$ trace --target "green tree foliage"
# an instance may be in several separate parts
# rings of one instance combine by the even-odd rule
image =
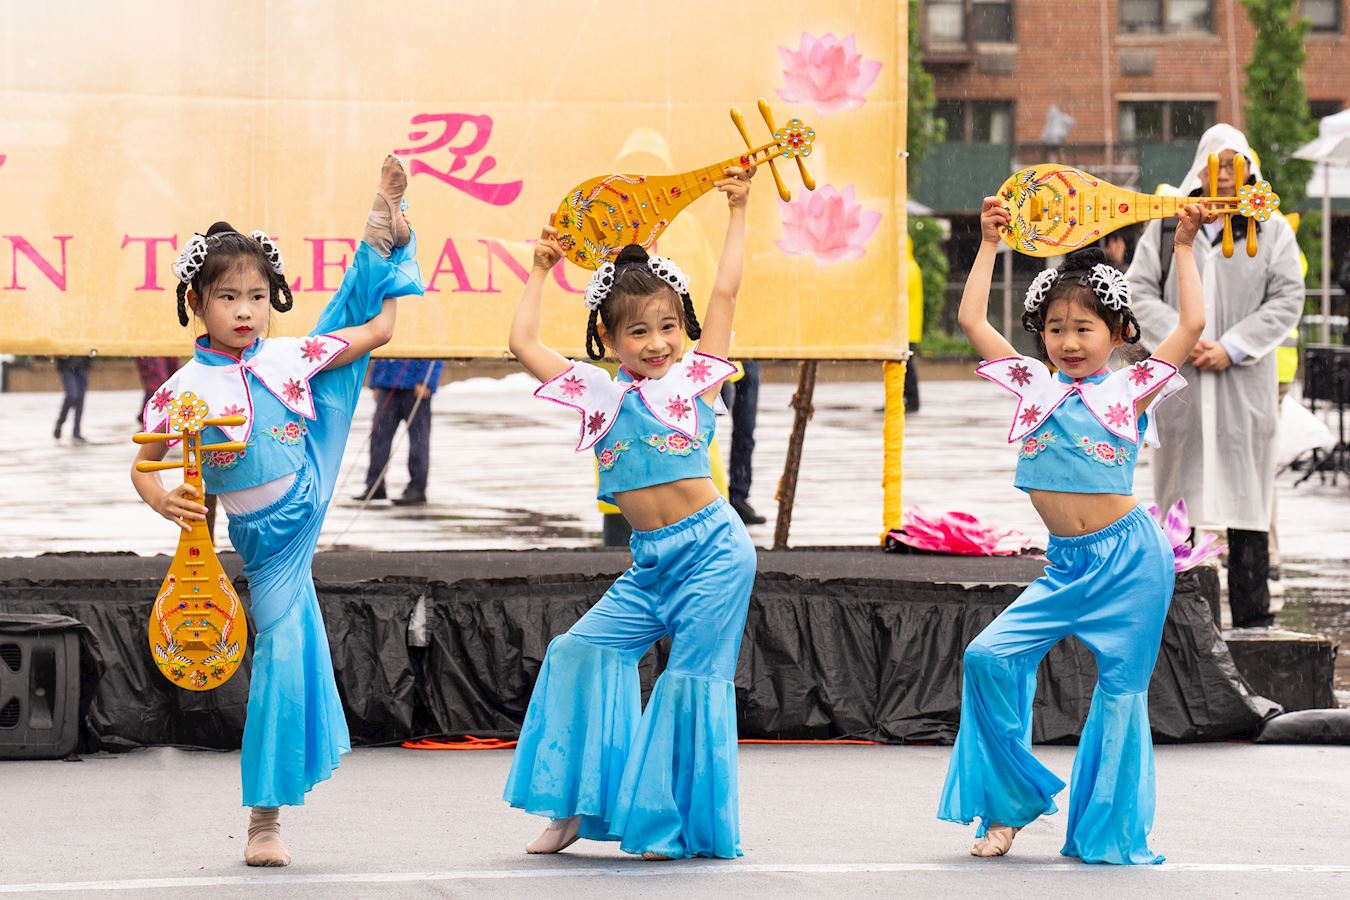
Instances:
[[[1310,21],[1297,13],[1298,0],[1242,0],[1256,32],[1252,58],[1245,66],[1246,81],[1243,88],[1246,133],[1253,148],[1259,154],[1262,173],[1281,195],[1283,209],[1296,211],[1306,198],[1306,185],[1312,173],[1313,163],[1292,158],[1293,151],[1315,136],[1316,129],[1310,115],[1303,79],[1303,67],[1306,60],[1305,38],[1310,28]]]
[[[945,140],[945,122],[934,119],[932,113],[936,102],[933,77],[922,66],[921,20],[922,6],[921,0],[909,0],[908,53],[908,95],[906,149],[909,153],[907,169],[910,186],[919,181],[922,163],[934,144]]]
[[[923,285],[924,325],[925,334],[930,334],[939,330],[946,301],[946,286],[949,268],[949,263],[943,246],[944,238],[937,219],[930,216],[911,216],[908,220],[908,228],[916,261],[920,269]],[[920,335],[910,335],[911,343],[920,343]]]

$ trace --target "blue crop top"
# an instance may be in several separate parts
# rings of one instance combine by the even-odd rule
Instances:
[[[247,445],[244,451],[208,451],[202,455],[204,486],[210,495],[255,487],[300,470],[303,463],[308,421],[317,417],[310,393],[310,379],[349,343],[328,334],[305,337],[259,339],[244,350],[240,359],[210,349],[206,335],[197,340],[193,359],[172,376],[148,401],[143,414],[146,431],[165,430],[176,401],[188,391],[207,403],[209,416],[245,415],[245,425],[203,428],[202,444],[242,441]]]
[[[1014,485],[1023,491],[1038,490],[1079,493],[1131,495],[1139,448],[1144,442],[1157,446],[1156,431],[1150,427],[1148,410],[1135,417],[1136,401],[1157,391],[1148,409],[1186,386],[1175,366],[1153,357],[1122,370],[1073,379],[1061,373],[1052,375],[1041,361],[1028,357],[1011,357],[982,364],[976,372],[1014,393],[1019,399],[1008,441],[1019,445]]]
[[[613,504],[614,494],[690,478],[711,477],[708,448],[715,431],[715,410],[701,396],[738,371],[735,365],[722,358],[692,350],[662,378],[634,380],[623,368],[614,379],[603,369],[584,363],[573,363],[570,369],[538,388],[534,395],[577,409],[583,417],[577,451],[593,449],[598,463],[598,499]]]

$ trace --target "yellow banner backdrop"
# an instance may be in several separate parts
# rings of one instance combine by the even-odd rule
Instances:
[[[501,357],[512,312],[531,259],[530,243],[570,186],[608,172],[663,174],[701,168],[742,149],[727,108],[741,106],[756,144],[771,139],[755,109],[756,97],[767,97],[779,122],[799,116],[819,135],[809,165],[819,187],[805,192],[793,164],[779,165],[794,199],[781,204],[767,171],[757,176],[750,211],[749,248],[733,353],[740,356],[899,359],[907,346],[903,263],[906,4],[828,4],[815,0],[655,3],[375,3],[259,0],[206,5],[165,1],[128,4],[5,4],[0,42],[0,351],[16,353],[187,354],[189,334],[176,323],[172,264],[183,241],[222,218],[244,232],[264,228],[279,241],[297,299],[294,311],[274,319],[273,334],[304,333],[338,283],[358,239],[384,153],[399,151],[411,173],[409,199],[428,296],[401,305],[397,335],[386,356]],[[726,220],[725,203],[719,193],[699,199],[664,235],[658,246],[691,276],[696,307],[707,297]],[[561,265],[546,297],[546,340],[566,353],[581,354],[586,312],[579,299],[591,272]]]

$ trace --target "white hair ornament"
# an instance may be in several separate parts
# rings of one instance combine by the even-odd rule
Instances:
[[[258,242],[263,248],[270,266],[277,275],[284,278],[285,274],[284,262],[279,248],[265,231],[255,230],[249,235]]]
[[[1088,276],[1088,282],[1099,300],[1105,305],[1118,312],[1130,306],[1130,290],[1125,275],[1112,265],[1099,263],[1094,266]]]
[[[596,270],[589,281],[584,297],[584,302],[588,309],[597,310],[612,290],[615,281],[616,267],[613,262],[604,262]],[[669,285],[680,297],[689,293],[689,277],[668,257],[652,256],[646,260],[646,266],[651,273]]]
[[[172,268],[173,273],[181,283],[190,283],[200,269],[206,258],[208,252],[205,237],[199,234],[195,234],[186,242]]]
[[[1024,307],[1027,312],[1034,312],[1039,309],[1044,302],[1049,291],[1057,281],[1059,276],[1059,269],[1050,268],[1042,271],[1035,277],[1028,288],[1024,300]]]

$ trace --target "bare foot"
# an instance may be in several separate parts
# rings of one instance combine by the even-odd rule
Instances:
[[[539,837],[527,846],[526,852],[530,854],[550,854],[557,853],[566,848],[576,841],[579,836],[580,817],[574,816],[569,818],[552,820]]]
[[[972,848],[970,852],[972,856],[981,857],[1000,857],[1009,853],[1014,837],[1021,828],[991,824],[986,833]]]
[[[247,865],[257,867],[282,867],[290,865],[292,861],[280,837],[279,812],[277,808],[254,807],[251,811],[247,845],[245,851],[245,861]]]

